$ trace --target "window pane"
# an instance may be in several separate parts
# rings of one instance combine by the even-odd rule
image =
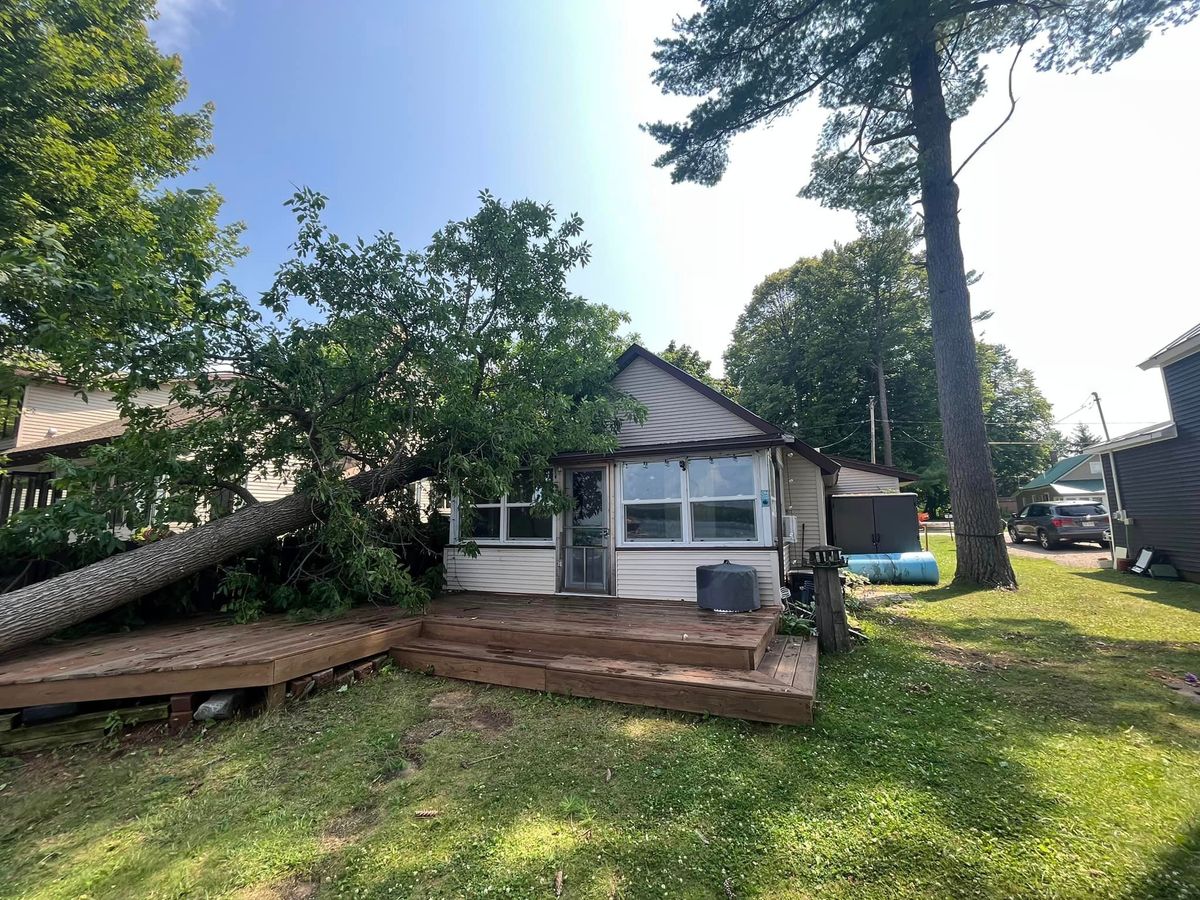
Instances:
[[[509,523],[508,536],[509,540],[520,539],[540,539],[545,540],[552,538],[552,517],[533,516],[529,507],[512,507],[508,508]]]
[[[681,498],[681,486],[680,467],[678,461],[660,462],[628,463],[623,466],[623,495],[625,500],[677,500]]]
[[[549,481],[549,474],[545,473],[543,477],[538,480],[530,470],[519,470],[514,476],[511,490],[508,495],[508,502],[513,503],[529,503],[534,501],[535,488]]]
[[[734,458],[692,459],[688,461],[689,492],[691,498],[731,496],[753,496],[755,492],[753,458],[748,456]]]
[[[477,507],[474,511],[474,521],[468,525],[464,525],[463,537],[479,539],[500,539],[500,507]]]
[[[604,470],[582,470],[570,473],[570,490],[574,505],[572,519],[573,525],[604,525],[605,516],[604,507]]]
[[[757,536],[755,517],[755,500],[738,500],[736,501],[708,501],[692,503],[693,535],[694,540],[754,540]]]
[[[625,506],[625,538],[630,541],[677,540],[682,539],[681,516],[681,503],[640,503]]]

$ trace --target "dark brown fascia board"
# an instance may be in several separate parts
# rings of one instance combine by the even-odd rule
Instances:
[[[782,435],[764,435],[736,437],[698,441],[657,444],[647,444],[620,448],[608,453],[562,453],[551,457],[551,462],[558,465],[570,465],[578,463],[597,462],[621,458],[662,455],[672,455],[743,449],[753,449],[781,445],[787,443]]]
[[[67,459],[77,459],[85,455],[84,452],[94,446],[111,442],[114,439],[110,436],[68,444],[64,444],[28,450],[14,449],[0,455],[5,455],[10,465],[30,465],[43,462],[52,456]]]
[[[837,473],[841,467],[836,461],[801,441],[793,437],[786,445],[789,449],[818,466],[824,475],[831,476]]]
[[[833,460],[801,441],[787,436],[783,429],[759,417],[720,392],[638,344],[633,344],[617,359],[617,373],[624,370],[634,359],[640,358],[662,370],[766,434],[785,439],[775,443],[786,443],[797,453],[820,467],[823,473],[832,474],[840,468]]]
[[[919,475],[894,467],[855,459],[839,455],[833,455],[829,457],[841,466],[847,468],[853,468],[880,474],[897,477],[901,482],[914,482],[920,480]]]

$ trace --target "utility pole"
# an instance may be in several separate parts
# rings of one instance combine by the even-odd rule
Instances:
[[[1100,399],[1097,392],[1093,391],[1092,396],[1098,412],[1106,441],[1110,440],[1109,432],[1107,427],[1106,422],[1102,408]]]
[[[875,416],[876,406],[876,397],[872,395],[869,399],[870,419],[870,462],[876,463],[876,420]]]

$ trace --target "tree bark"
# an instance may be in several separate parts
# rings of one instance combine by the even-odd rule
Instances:
[[[25,644],[113,609],[255,547],[279,535],[290,533],[315,521],[317,513],[309,496],[296,493],[269,503],[257,503],[196,528],[0,596],[0,653]],[[393,465],[356,475],[347,482],[365,500],[403,486],[414,478],[403,465]]]
[[[917,39],[910,63],[911,91],[925,234],[938,395],[952,507],[956,525],[957,580],[995,587],[1016,588],[1016,581],[1004,543],[997,493],[983,415],[980,381],[958,214],[958,188],[953,176],[951,149],[951,122],[945,106],[935,38],[931,31]]]
[[[893,452],[891,426],[888,409],[887,381],[884,369],[884,362],[882,352],[876,357],[875,366],[877,377],[877,389],[883,438],[884,465],[893,466]]]

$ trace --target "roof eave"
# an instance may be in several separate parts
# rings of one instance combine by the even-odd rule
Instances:
[[[1172,420],[1135,433],[1118,437],[1112,440],[1086,448],[1093,454],[1110,453],[1146,445],[1176,438],[1178,434],[1177,426]]]

